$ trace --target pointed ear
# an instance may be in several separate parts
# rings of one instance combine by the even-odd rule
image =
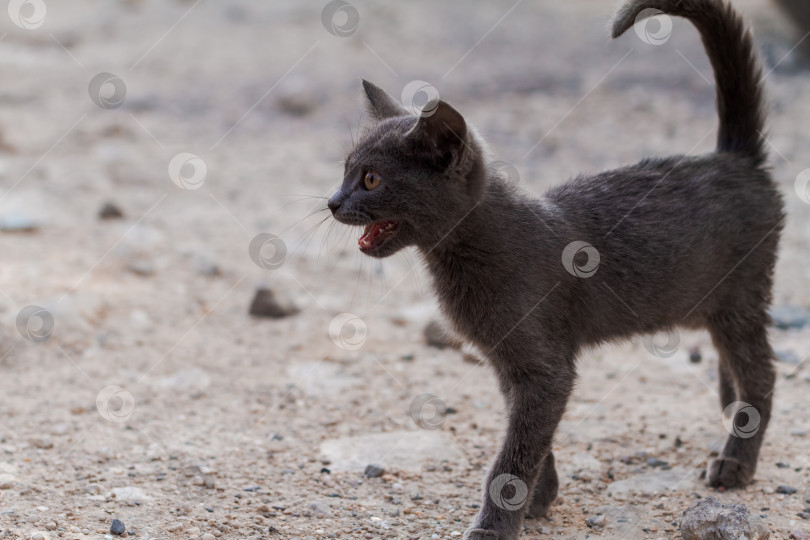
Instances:
[[[366,95],[369,114],[376,120],[381,120],[394,117],[407,115],[408,111],[398,102],[383,90],[366,80],[362,80],[362,84]]]
[[[463,153],[467,134],[466,122],[461,114],[444,101],[439,101],[432,109],[423,111],[419,119],[408,135],[422,142],[425,147],[439,158],[459,160]]]

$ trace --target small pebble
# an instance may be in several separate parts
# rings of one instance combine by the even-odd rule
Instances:
[[[776,493],[789,495],[793,494],[797,492],[797,489],[793,487],[785,485],[781,485],[776,488]]]
[[[668,462],[661,460],[657,458],[649,458],[646,460],[646,464],[651,467],[656,468],[660,467],[665,468],[669,466]]]
[[[458,348],[459,344],[450,336],[445,328],[438,321],[432,320],[426,326],[423,332],[427,345],[440,349],[448,348]]]
[[[598,515],[600,516],[590,517],[585,520],[586,524],[589,528],[596,529],[600,529],[604,527],[605,523],[605,515]]]
[[[215,540],[216,538],[213,534],[209,533],[206,533],[202,535],[202,540]]]
[[[114,203],[110,202],[105,202],[99,212],[98,217],[104,220],[115,219],[119,219],[124,217],[123,213]]]
[[[169,525],[168,525],[166,530],[170,532],[174,532],[181,531],[184,527],[183,523],[179,522],[176,522]]]
[[[14,475],[6,473],[2,473],[4,474],[0,474],[0,490],[9,489],[13,488],[15,480]]]
[[[297,314],[299,310],[295,307],[291,305],[282,305],[276,298],[274,293],[270,289],[264,288],[259,288],[256,292],[253,300],[249,309],[249,315],[262,318],[273,318],[277,319]]]
[[[689,362],[696,364],[701,362],[702,358],[699,348],[696,346],[689,349]]]
[[[0,218],[0,231],[7,232],[18,232],[29,233],[37,231],[39,229],[39,225],[35,220],[24,215],[12,214]]]
[[[787,364],[796,365],[800,364],[801,360],[798,355],[794,352],[789,350],[778,350],[774,352],[776,356],[779,361]]]
[[[784,330],[791,329],[800,329],[810,325],[810,310],[803,307],[790,305],[783,305],[781,306],[775,306],[770,310],[770,314],[773,324],[776,328]]]
[[[131,261],[127,266],[127,269],[134,274],[145,277],[150,276],[155,274],[155,269],[151,262],[144,260]]]
[[[374,478],[379,477],[385,472],[383,468],[377,465],[370,464],[365,468],[364,475],[369,478]]]
[[[110,528],[110,532],[114,535],[123,535],[126,529],[124,523],[120,520],[116,518],[112,522]]]
[[[309,505],[310,510],[314,512],[317,517],[323,517],[331,515],[331,511],[330,507],[326,504],[322,502],[314,502]]]

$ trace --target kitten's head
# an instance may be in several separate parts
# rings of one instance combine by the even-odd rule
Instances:
[[[345,224],[365,226],[358,242],[361,252],[382,259],[409,245],[423,246],[429,249],[451,232],[460,219],[467,214],[480,196],[485,181],[483,147],[461,115],[447,103],[440,101],[426,104],[421,115],[416,116],[382,90],[367,81],[362,81],[372,122],[345,160],[344,180],[341,187],[329,200],[328,205],[336,220]]]

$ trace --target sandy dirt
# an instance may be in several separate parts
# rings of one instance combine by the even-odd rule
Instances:
[[[710,152],[716,131],[712,75],[695,30],[677,20],[665,45],[651,46],[632,33],[611,43],[605,30],[615,2],[409,2],[407,6],[351,0],[360,24],[351,31],[353,12],[337,14],[332,35],[321,21],[324,2],[48,0],[44,20],[29,4],[16,24],[0,12],[0,132],[0,247],[0,538],[102,538],[118,518],[134,538],[459,538],[476,513],[483,478],[503,432],[503,404],[490,369],[451,349],[428,347],[421,332],[438,311],[416,253],[401,254],[381,263],[360,257],[355,231],[332,223],[322,208],[343,174],[340,161],[363,117],[359,80],[366,77],[398,96],[411,80],[429,81],[487,137],[497,158],[515,164],[523,189],[536,195],[576,174],[600,171],[651,155]],[[769,525],[774,539],[810,533],[810,522],[798,516],[810,503],[810,417],[808,413],[810,328],[772,331],[774,348],[782,353],[774,410],[755,483],[742,491],[720,493],[705,487],[700,474],[726,435],[716,392],[716,355],[705,333],[680,332],[672,354],[651,354],[641,338],[582,354],[580,380],[554,446],[561,478],[560,497],[548,519],[526,521],[523,538],[677,538],[681,512],[702,496],[745,505]],[[810,207],[794,190],[797,175],[810,167],[810,78],[789,51],[798,40],[770,3],[752,0],[737,3],[755,27],[768,69],[771,162],[789,211],[776,278],[775,305],[810,306]],[[251,318],[247,313],[257,287],[266,287],[299,312],[282,319]],[[282,238],[286,252],[249,248],[260,233]],[[119,219],[98,219],[104,202],[112,202],[125,214]],[[605,515],[604,528],[588,529],[585,519]],[[385,469],[377,478],[363,476],[369,463]],[[43,308],[38,317],[19,316],[30,305]],[[703,360],[688,359],[696,346]]]

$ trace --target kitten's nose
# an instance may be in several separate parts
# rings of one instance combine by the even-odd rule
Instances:
[[[332,213],[334,215],[340,207],[343,202],[339,192],[331,197],[328,201],[328,207]]]

